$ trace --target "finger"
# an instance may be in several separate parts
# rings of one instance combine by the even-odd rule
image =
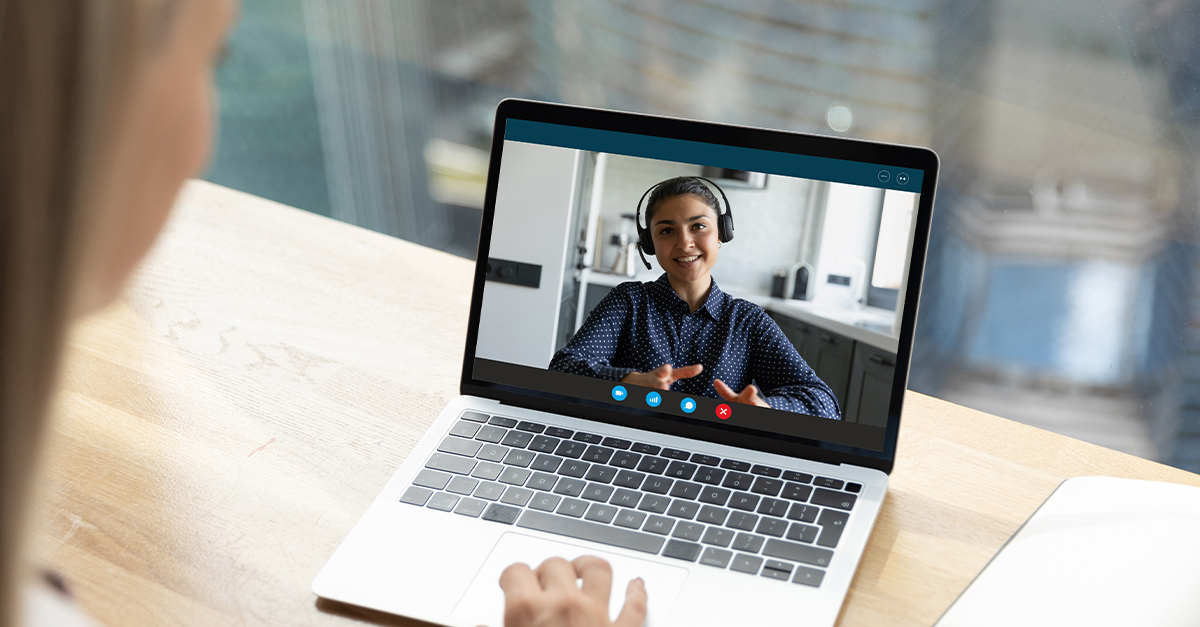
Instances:
[[[732,402],[740,402],[738,394],[731,388],[729,386],[719,379],[714,379],[713,384],[716,391],[723,399]]]
[[[703,370],[703,364],[696,364],[674,369],[672,375],[675,380],[690,378],[699,375]]]
[[[612,578],[612,572],[611,565],[606,561],[596,556],[584,555],[572,561],[582,582],[581,587],[582,592],[600,602],[603,606],[607,606],[611,594]]]
[[[537,568],[537,576],[542,588],[546,590],[569,588],[577,589],[577,574],[574,565],[560,557],[554,557],[546,560]]]
[[[651,372],[647,373],[660,378],[670,378],[672,371],[672,367],[670,363],[666,363],[650,371]]]
[[[533,571],[526,563],[514,563],[505,569],[501,574],[499,582],[500,586],[507,596],[512,596],[525,591],[536,591],[541,589],[537,577]]]
[[[644,624],[647,613],[647,603],[648,597],[642,578],[638,578],[631,581],[627,587],[625,602],[616,620],[613,624],[614,627],[640,627]]]
[[[753,384],[746,386],[738,396],[738,402],[749,404],[754,404],[757,397],[757,390]]]

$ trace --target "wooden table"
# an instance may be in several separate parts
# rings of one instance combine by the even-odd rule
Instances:
[[[71,341],[45,475],[46,485],[36,535],[46,564],[64,574],[87,611],[105,625],[336,625],[362,621],[401,625],[417,623],[318,601],[309,588],[313,577],[457,389],[470,297],[472,262],[206,183],[194,182],[187,189],[166,234],[119,304],[79,325]],[[934,622],[1008,538],[1063,479],[1100,474],[1200,485],[1199,476],[909,392],[892,487],[842,613],[840,625],[928,625]]]

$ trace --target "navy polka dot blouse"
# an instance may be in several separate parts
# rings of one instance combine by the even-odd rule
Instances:
[[[841,420],[839,405],[830,388],[811,369],[777,325],[760,306],[722,292],[714,281],[705,304],[692,313],[687,303],[673,291],[665,273],[656,282],[626,282],[612,289],[593,311],[569,343],[552,358],[549,369],[617,381],[630,372],[648,372],[664,364],[681,367],[699,363],[705,367],[700,375],[674,382],[671,391],[720,398],[712,384],[715,377],[739,392],[753,382],[772,408]]]

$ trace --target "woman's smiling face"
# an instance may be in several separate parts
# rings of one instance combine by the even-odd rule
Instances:
[[[665,199],[660,202],[650,221],[650,227],[656,257],[660,265],[671,278],[684,282],[707,281],[710,272],[717,259],[719,242],[716,211],[696,195],[686,194]]]

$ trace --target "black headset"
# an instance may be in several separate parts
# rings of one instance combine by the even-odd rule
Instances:
[[[668,179],[655,184],[645,192],[639,201],[635,215],[635,225],[637,229],[639,253],[648,271],[652,268],[645,255],[654,255],[654,247],[652,239],[652,232],[648,225],[643,229],[640,216],[642,204],[648,196],[658,187],[664,183],[673,179]],[[708,178],[697,176],[691,176],[687,178],[703,181],[718,191],[724,203],[725,209],[724,213],[718,212],[717,225],[719,242],[723,243],[731,241],[734,236],[734,224],[731,211],[731,206],[725,193],[721,187]]]

